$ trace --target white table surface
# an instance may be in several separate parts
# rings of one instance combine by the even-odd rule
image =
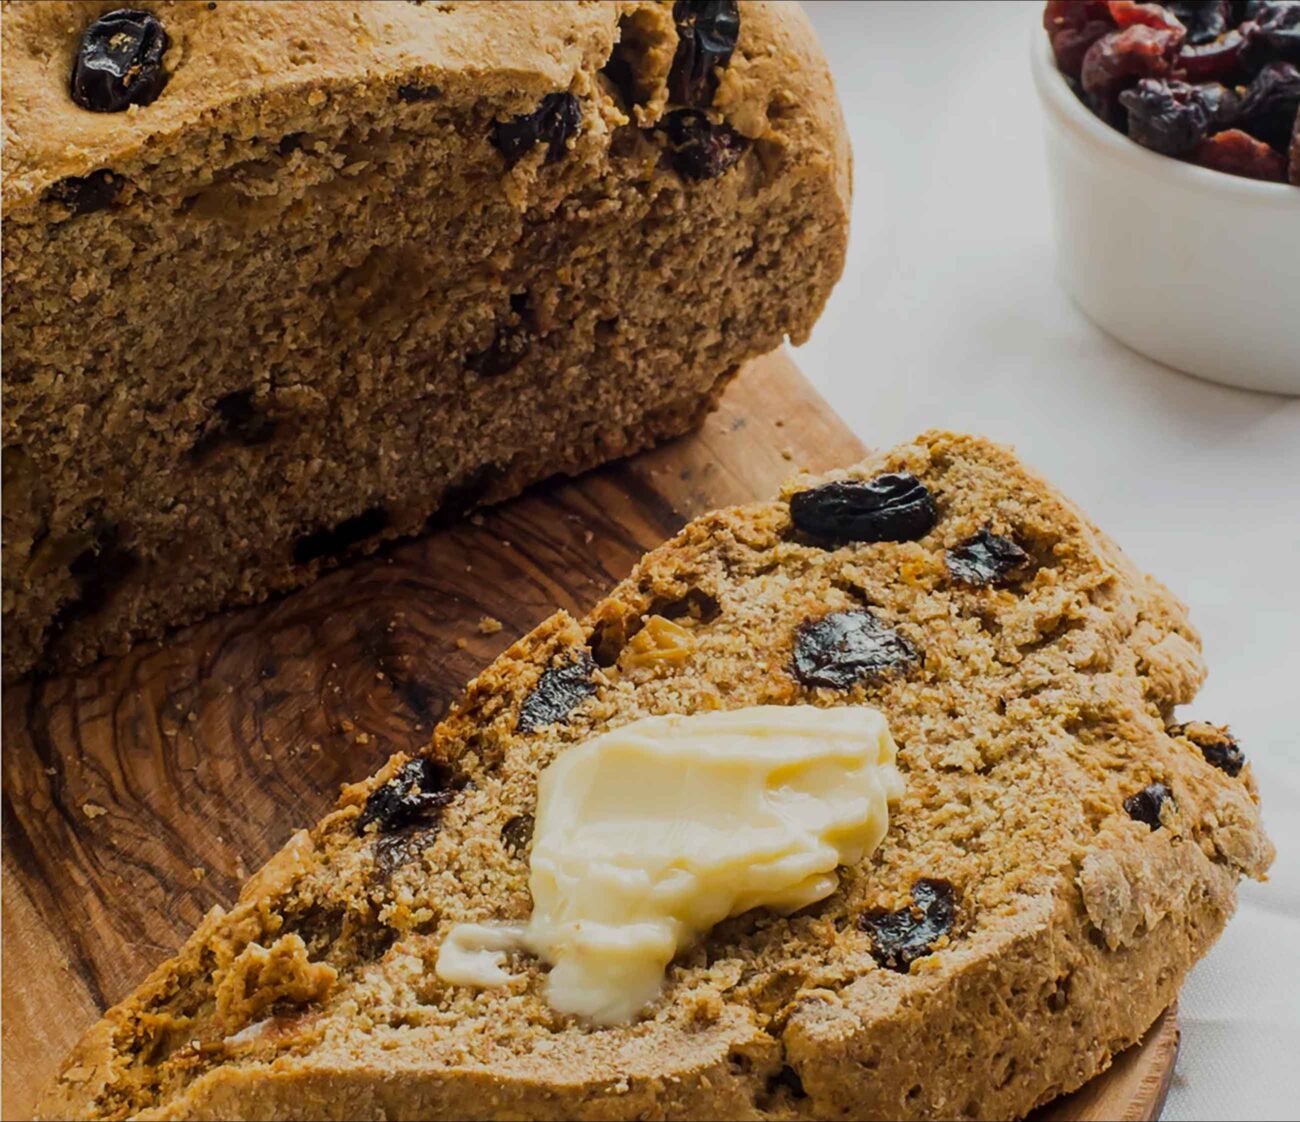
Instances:
[[[847,268],[811,341],[796,353],[802,369],[866,443],[883,447],[935,426],[978,432],[1015,444],[1026,459],[1063,488],[1142,565],[1184,598],[1202,635],[1211,676],[1188,714],[1231,725],[1251,759],[1262,791],[1266,824],[1279,852],[1269,883],[1243,885],[1240,909],[1224,936],[1188,979],[1181,1001],[1182,1049],[1165,1119],[1294,1119],[1300,1112],[1300,741],[1297,731],[1300,658],[1300,401],[1219,387],[1173,372],[1126,349],[1092,325],[1056,284],[1037,105],[1028,70],[1028,40],[1041,3],[811,3],[807,6],[832,64],[856,156],[853,225]],[[1292,298],[1300,334],[1300,282]]]

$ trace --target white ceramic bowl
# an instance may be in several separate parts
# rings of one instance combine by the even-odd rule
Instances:
[[[1177,369],[1215,381],[1258,390],[1300,395],[1300,187],[1252,180],[1206,169],[1150,152],[1096,118],[1078,99],[1056,67],[1045,32],[1035,27],[1032,56],[1034,80],[1045,112],[1047,160],[1062,281],[1083,310],[1102,328],[1136,350]]]

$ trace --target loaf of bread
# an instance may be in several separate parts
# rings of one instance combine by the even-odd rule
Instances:
[[[689,429],[743,361],[808,333],[842,267],[846,239],[850,156],[830,77],[803,14],[786,3],[134,2],[131,9],[57,0],[4,8],[4,536],[3,617],[6,674],[77,665],[173,625],[309,581],[324,566],[422,528],[427,519],[504,497],[551,473],[576,472]]]
[[[1012,1118],[1087,1081],[1147,1030],[1231,915],[1240,876],[1262,877],[1271,862],[1249,765],[1225,728],[1173,722],[1173,708],[1192,699],[1204,671],[1183,607],[1005,449],[976,438],[933,432],[829,478],[796,482],[779,501],[705,515],[651,555],[581,622],[558,614],[493,662],[434,733],[427,756],[394,758],[374,777],[345,790],[335,811],[298,835],[250,881],[231,911],[214,910],[180,952],[86,1035],[41,1105],[44,1118],[627,1119]],[[474,991],[439,977],[439,952],[454,924],[526,918],[539,772],[573,745],[642,717],[792,705],[876,707],[892,728],[904,790],[875,853],[840,872],[832,894],[787,916],[760,907],[722,922],[674,958],[658,998],[630,1024],[600,1027],[557,1012],[546,1000],[544,965],[521,954],[505,986]]]

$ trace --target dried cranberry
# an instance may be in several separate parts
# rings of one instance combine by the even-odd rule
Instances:
[[[1199,45],[1211,42],[1225,33],[1234,21],[1231,0],[1163,0],[1163,6],[1169,9],[1187,30],[1187,41],[1192,44]]]
[[[790,500],[790,514],[795,527],[820,541],[836,546],[854,542],[909,541],[922,537],[935,525],[938,515],[932,496],[926,487],[909,472],[884,473],[868,481],[847,480],[831,482],[793,495]]]
[[[42,197],[44,201],[56,203],[69,209],[73,217],[107,208],[114,202],[121,188],[122,179],[108,169],[99,169],[84,177],[67,177],[56,182],[46,189]]]
[[[451,773],[447,768],[425,757],[406,761],[392,779],[371,792],[354,827],[359,835],[372,823],[377,823],[380,832],[391,832],[417,822],[427,821],[455,798],[455,792],[451,784]]]
[[[1243,54],[1243,64],[1252,71],[1270,61],[1279,60],[1300,64],[1300,3],[1295,0],[1252,0],[1246,5],[1245,18],[1256,26],[1249,35]]]
[[[593,678],[595,664],[589,652],[583,648],[570,662],[544,670],[533,690],[526,698],[521,706],[516,724],[516,730],[521,733],[530,733],[541,727],[565,720],[576,706],[597,691]]]
[[[1285,151],[1290,140],[1297,114],[1300,110],[1300,69],[1288,62],[1275,61],[1265,65],[1253,79],[1241,100],[1234,124],[1274,148]]]
[[[866,609],[830,613],[819,619],[806,621],[797,628],[793,657],[793,671],[796,678],[807,686],[846,690],[862,681],[879,677],[918,661],[919,655],[913,644],[898,632],[888,627]]]
[[[1168,730],[1170,735],[1185,738],[1198,748],[1207,762],[1232,777],[1238,777],[1247,760],[1239,745],[1226,726],[1220,727],[1201,722],[1190,722],[1173,726]]]
[[[1078,78],[1084,55],[1092,44],[1116,27],[1104,0],[1048,0],[1043,14],[1043,26],[1047,32],[1059,69],[1071,78]]]
[[[1222,82],[1234,79],[1240,73],[1242,54],[1253,25],[1248,24],[1231,29],[1219,38],[1200,45],[1183,45],[1176,61],[1176,69],[1192,82],[1218,81]]]
[[[566,141],[576,133],[581,120],[581,105],[573,94],[561,92],[546,95],[535,112],[514,117],[510,121],[496,122],[493,127],[492,141],[504,156],[508,168],[512,167],[539,142],[547,143],[546,164],[561,158],[567,150]]]
[[[1137,25],[1174,30],[1186,35],[1186,28],[1178,17],[1169,7],[1155,3],[1145,3],[1134,0],[1108,0],[1108,10],[1117,27],[1122,29]]]
[[[725,123],[714,123],[700,110],[682,109],[666,114],[656,127],[664,133],[668,142],[669,161],[674,170],[686,178],[698,181],[717,178],[737,163],[748,147],[748,140]]]
[[[1164,783],[1153,783],[1123,800],[1123,808],[1131,818],[1148,826],[1151,831],[1159,829],[1162,824],[1160,816],[1161,810],[1165,802],[1172,799],[1172,793]]]
[[[390,833],[379,833],[373,849],[373,876],[381,884],[389,880],[397,870],[416,859],[422,850],[431,844],[437,832],[437,821],[420,828]]]
[[[515,856],[522,856],[527,850],[532,841],[535,825],[535,821],[533,815],[522,815],[511,818],[502,828],[501,836],[504,847]]]
[[[121,112],[133,104],[147,105],[155,100],[166,83],[167,77],[162,66],[162,59],[169,45],[169,38],[160,21],[149,12],[120,8],[102,15],[89,25],[83,34],[71,76],[71,97],[80,107],[97,112]]]
[[[1119,92],[1144,77],[1161,77],[1168,73],[1182,41],[1181,32],[1165,28],[1154,28],[1141,24],[1136,24],[1121,31],[1112,32],[1092,44],[1084,58],[1081,71],[1081,81],[1089,102],[1095,111],[1102,112]]]
[[[1143,79],[1132,89],[1121,92],[1119,102],[1128,111],[1128,134],[1136,142],[1154,151],[1171,156],[1183,156],[1192,151],[1212,130],[1216,124],[1214,106],[1222,103],[1222,99],[1202,94],[1201,88],[1183,82],[1167,79]]]
[[[858,920],[859,929],[869,934],[872,941],[872,955],[880,965],[900,973],[907,973],[914,961],[930,953],[939,939],[950,932],[955,922],[957,907],[955,889],[949,881],[935,878],[922,878],[913,883],[911,891],[911,903],[899,910],[873,909],[863,913]]]
[[[1287,166],[1283,157],[1263,142],[1238,129],[1228,129],[1206,139],[1191,153],[1190,160],[1202,166],[1227,173],[1263,180],[1282,182],[1286,180]]]
[[[1011,539],[991,533],[988,529],[983,529],[969,539],[946,551],[945,564],[953,579],[972,586],[982,586],[1007,581],[1022,573],[1030,564],[1030,556]]]
[[[669,96],[674,102],[686,105],[708,106],[712,102],[717,84],[716,68],[726,68],[738,41],[740,22],[739,6],[736,0],[677,0],[672,10],[678,37],[678,43],[668,79]]]

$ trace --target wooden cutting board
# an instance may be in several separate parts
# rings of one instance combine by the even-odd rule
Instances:
[[[560,606],[580,615],[643,554],[706,508],[768,497],[795,468],[821,469],[858,459],[865,450],[783,355],[778,353],[750,365],[699,433],[575,480],[549,482],[470,521],[390,549],[275,602],[216,618],[80,674],[10,687],[3,698],[3,1112],[6,1119],[28,1118],[37,1091],[84,1029],[175,949],[212,905],[232,903],[245,876],[333,803],[341,783],[365,776],[396,750],[415,751],[463,685],[508,645]],[[1092,1085],[1049,1109],[1052,1119],[1157,1118],[1175,1059],[1177,1029],[1171,1012],[1149,1038]]]

